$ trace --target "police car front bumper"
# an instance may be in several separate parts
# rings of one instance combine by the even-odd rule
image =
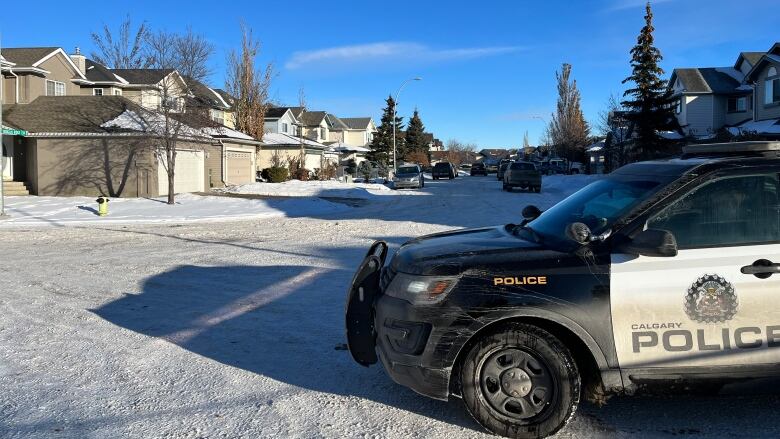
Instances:
[[[382,294],[375,303],[375,314],[376,348],[380,359],[389,376],[397,383],[407,387],[422,395],[441,400],[447,400],[449,396],[449,386],[452,366],[446,361],[453,347],[454,334],[450,328],[452,321],[447,316],[453,316],[457,314],[438,307],[425,307],[415,306],[406,301]]]

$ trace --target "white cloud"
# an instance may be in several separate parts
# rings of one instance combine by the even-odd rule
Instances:
[[[520,51],[522,47],[508,46],[444,49],[434,49],[422,44],[409,42],[381,42],[377,43],[335,47],[316,50],[295,52],[284,66],[289,69],[297,69],[309,65],[336,64],[357,64],[376,61],[403,60],[438,61],[471,59]]]
[[[613,4],[605,9],[606,12],[610,12],[629,9],[636,8],[644,8],[648,0],[616,0]],[[661,3],[665,3],[677,0],[651,0],[651,7]]]

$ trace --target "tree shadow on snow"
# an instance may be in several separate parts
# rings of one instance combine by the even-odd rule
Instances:
[[[336,349],[345,342],[344,325],[344,292],[352,273],[345,270],[293,265],[281,266],[220,266],[212,267],[184,265],[146,279],[139,294],[128,294],[93,311],[101,317],[117,325],[139,333],[164,339],[190,351],[230,366],[241,368],[301,388],[340,395],[357,396],[467,428],[480,429],[458,404],[458,400],[447,403],[428,399],[392,382],[379,365],[364,368],[354,363],[348,351]]]

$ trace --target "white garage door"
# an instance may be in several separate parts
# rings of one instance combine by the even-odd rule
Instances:
[[[249,152],[226,151],[226,159],[227,173],[226,182],[233,184],[246,184],[254,182],[254,166],[252,162],[252,154]]]
[[[205,192],[204,151],[177,151],[175,165],[174,187],[175,193],[198,192]],[[168,179],[166,167],[162,165],[165,158],[161,158],[158,168],[159,190],[159,196],[168,195]]]

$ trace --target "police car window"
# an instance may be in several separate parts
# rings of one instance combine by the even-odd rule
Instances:
[[[566,227],[570,224],[576,222],[586,223],[594,234],[600,234],[606,231],[619,219],[623,217],[643,201],[659,190],[662,186],[661,181],[633,178],[606,178],[592,183],[543,213],[540,217],[528,224],[536,233],[546,239],[556,238],[560,241],[566,241],[565,234]]]
[[[666,208],[648,222],[647,228],[669,230],[674,234],[680,248],[690,248],[780,242],[780,182],[777,174],[758,175],[734,177],[717,180],[696,189]]]

